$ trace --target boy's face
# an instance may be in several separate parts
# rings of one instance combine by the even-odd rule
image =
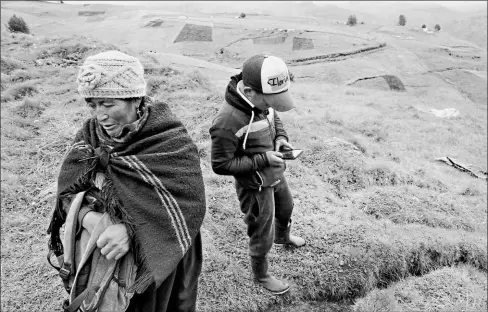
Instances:
[[[251,102],[255,107],[261,110],[265,110],[271,107],[266,103],[266,96],[262,93],[258,92],[255,90],[249,87],[245,86],[244,89],[244,93],[246,96]]]

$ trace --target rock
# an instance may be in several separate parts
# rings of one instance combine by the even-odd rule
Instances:
[[[432,109],[429,111],[437,117],[442,118],[451,118],[459,116],[460,113],[459,110],[458,110],[454,108],[445,108],[447,109],[440,110],[434,109]]]

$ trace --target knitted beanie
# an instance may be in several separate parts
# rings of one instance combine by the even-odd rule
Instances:
[[[121,98],[142,97],[146,95],[146,84],[143,67],[137,58],[128,55],[119,51],[107,51],[88,57],[80,68],[77,80],[79,94],[85,98]]]

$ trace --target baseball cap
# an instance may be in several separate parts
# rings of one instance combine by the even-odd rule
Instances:
[[[244,84],[264,94],[266,103],[275,110],[281,112],[285,112],[295,107],[294,102],[289,91],[290,83],[290,79],[289,72],[285,63],[282,59],[271,55],[260,54],[253,56],[244,62],[242,72],[242,79]]]

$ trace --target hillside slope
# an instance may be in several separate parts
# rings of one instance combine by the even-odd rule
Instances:
[[[305,150],[299,159],[287,162],[287,177],[295,199],[293,231],[307,240],[307,245],[299,250],[274,246],[270,254],[271,272],[293,284],[292,292],[282,297],[271,296],[254,282],[250,272],[246,231],[238,205],[232,177],[218,176],[211,170],[209,128],[223,100],[224,86],[239,60],[233,54],[214,54],[213,46],[201,42],[177,43],[146,40],[162,36],[165,28],[144,28],[144,23],[156,17],[173,26],[174,14],[160,11],[149,17],[147,8],[126,10],[107,5],[104,20],[92,20],[76,15],[87,7],[36,3],[6,3],[2,1],[2,18],[17,13],[35,26],[53,22],[66,25],[58,31],[42,26],[32,35],[2,33],[1,42],[1,202],[1,311],[61,311],[61,303],[66,296],[56,272],[46,262],[46,229],[53,208],[57,172],[75,132],[89,115],[89,111],[77,94],[75,79],[79,66],[88,55],[115,48],[139,57],[144,65],[150,95],[166,102],[185,125],[199,150],[206,189],[207,212],[202,229],[204,259],[198,294],[198,311],[274,312],[323,311],[390,311],[396,308],[407,311],[429,308],[438,311],[487,311],[486,285],[488,268],[487,239],[487,181],[479,171],[487,171],[486,57],[480,49],[466,45],[447,34],[428,34],[400,27],[362,28],[318,26],[313,38],[324,44],[314,52],[330,57],[288,63],[295,77],[291,90],[298,108],[280,115],[294,146]],[[277,33],[286,26],[282,19],[255,16],[247,20],[220,17],[212,22],[220,37],[214,44],[217,50],[239,38],[258,33]],[[478,178],[434,159],[446,156],[479,169]],[[385,42],[387,46],[367,53],[353,53],[371,42]],[[393,91],[384,77],[397,77],[404,87],[402,91]],[[132,28],[130,43],[124,44],[122,32]],[[253,51],[267,48],[250,42],[243,46]],[[203,14],[196,17],[205,23],[211,18]],[[259,27],[274,24],[273,29],[264,31]],[[287,51],[298,58],[303,51]],[[243,33],[242,23],[253,23]],[[458,115],[436,114],[456,110]],[[196,58],[171,51],[197,54]]]

